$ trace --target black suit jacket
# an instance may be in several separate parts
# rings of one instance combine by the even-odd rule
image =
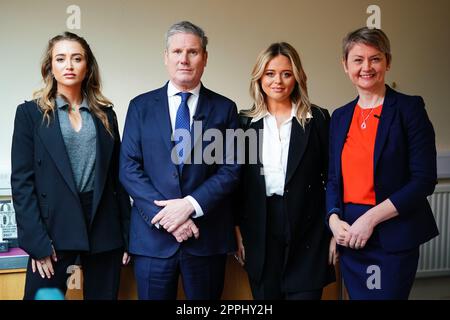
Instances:
[[[289,248],[284,270],[284,287],[289,291],[303,291],[321,288],[334,280],[334,269],[328,265],[328,249],[331,235],[324,225],[323,220],[325,216],[325,181],[327,174],[329,115],[328,110],[313,106],[312,111],[313,117],[306,125],[304,130],[294,117],[292,124],[284,195],[285,207],[288,213],[289,229],[290,233]],[[250,277],[256,281],[260,281],[265,261],[266,221],[266,200],[265,179],[261,173],[262,165],[259,158],[256,164],[249,164],[248,152],[249,146],[246,140],[246,163],[243,167],[242,172],[241,190],[239,196],[242,216],[238,219],[241,229],[246,256],[246,268]],[[241,123],[249,123],[248,129],[263,130],[263,119],[252,123],[247,119],[241,118]],[[262,148],[262,143],[258,137],[258,148]]]
[[[52,255],[52,244],[56,250],[76,250],[97,253],[111,250],[127,246],[128,240],[130,205],[129,197],[119,182],[118,175],[120,140],[115,113],[111,108],[104,108],[113,131],[113,137],[108,133],[100,120],[93,115],[97,138],[93,208],[90,221],[87,226],[76,188],[68,156],[60,128],[58,116],[56,110],[49,124],[43,118],[43,113],[33,100],[19,105],[16,112],[12,145],[12,168],[11,181],[13,201],[17,219],[19,245],[32,257],[37,259]]]

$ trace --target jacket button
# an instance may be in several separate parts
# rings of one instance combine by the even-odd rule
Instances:
[[[38,165],[41,166],[41,159],[38,159],[37,162]]]
[[[41,196],[42,198],[46,198],[47,194],[45,193],[41,193]]]
[[[173,178],[177,178],[178,176],[179,175],[175,172],[173,172],[172,176],[173,174]]]
[[[306,249],[310,249],[310,246],[308,245],[305,246]]]
[[[116,196],[117,196],[117,192],[115,191],[113,191],[113,195]]]
[[[287,193],[290,191],[287,189],[286,188],[284,192]]]

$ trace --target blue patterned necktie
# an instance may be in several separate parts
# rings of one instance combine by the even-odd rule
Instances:
[[[177,111],[175,125],[175,130],[181,129],[185,129],[190,132],[190,113],[189,108],[187,102],[192,93],[188,92],[181,92],[176,95],[181,95],[181,102]],[[182,151],[186,148],[186,142],[181,137],[175,143],[176,145],[176,149],[180,164],[180,170],[185,160],[185,156]]]

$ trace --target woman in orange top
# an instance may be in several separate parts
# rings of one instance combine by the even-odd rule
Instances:
[[[407,299],[415,277],[419,255],[419,246],[439,234],[426,196],[433,192],[436,181],[436,155],[434,130],[425,110],[422,98],[398,93],[385,84],[385,73],[390,69],[391,57],[389,40],[382,30],[362,28],[348,34],[343,43],[343,63],[345,71],[357,89],[359,96],[353,101],[335,111],[331,119],[330,138],[329,176],[327,186],[327,221],[339,246],[342,275],[351,299]]]

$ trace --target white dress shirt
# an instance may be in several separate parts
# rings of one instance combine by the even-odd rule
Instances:
[[[284,196],[284,191],[287,167],[288,160],[290,139],[292,126],[292,121],[296,121],[297,106],[292,104],[291,114],[289,118],[282,123],[278,129],[276,117],[268,112],[265,113],[252,119],[252,123],[263,119],[264,122],[262,150],[262,161],[266,190],[266,196],[269,197],[275,194],[280,196]],[[309,112],[306,117],[311,119],[312,115]]]
[[[181,96],[176,95],[182,91],[177,89],[171,81],[169,81],[167,91],[168,98],[169,112],[172,130],[172,135],[175,129],[176,115],[181,102]],[[190,117],[190,122],[191,128],[193,123],[193,117],[196,111],[198,102],[201,83],[199,83],[194,89],[187,91],[193,94],[188,98],[187,104],[189,109]],[[185,197],[193,206],[195,210],[195,215],[191,216],[194,218],[200,217],[204,215],[203,211],[199,204],[192,196],[189,195]]]

